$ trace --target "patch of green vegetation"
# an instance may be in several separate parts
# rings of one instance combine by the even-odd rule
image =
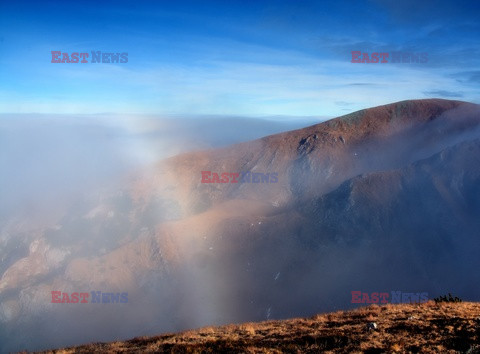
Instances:
[[[393,120],[399,117],[401,117],[405,115],[408,110],[412,105],[412,102],[410,101],[400,101],[402,102],[398,102],[395,106],[395,110],[392,115],[391,119]]]
[[[339,119],[343,122],[349,126],[351,126],[357,124],[365,114],[365,110],[359,110],[361,111],[354,112],[341,117]]]

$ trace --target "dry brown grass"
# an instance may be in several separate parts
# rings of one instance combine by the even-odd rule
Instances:
[[[413,352],[432,353],[466,353],[469,349],[471,353],[480,353],[480,303],[438,303],[429,302],[424,304],[374,305],[350,311],[340,311],[328,314],[322,314],[307,318],[202,328],[175,334],[168,334],[152,337],[138,337],[124,342],[104,343],[97,343],[47,352],[47,353],[128,352],[209,353],[319,353],[409,353]],[[367,322],[376,322],[378,326],[377,331],[366,331]]]

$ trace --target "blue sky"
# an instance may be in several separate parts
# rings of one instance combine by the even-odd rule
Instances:
[[[97,113],[217,115],[268,116],[277,115],[333,117],[363,108],[401,100],[435,97],[480,102],[480,1],[365,1],[153,1],[13,1],[1,0],[0,5],[0,113],[53,113],[70,114]],[[128,63],[120,64],[55,64],[50,62],[52,50],[67,52],[128,52]],[[398,51],[427,52],[429,61],[425,63],[356,64],[350,62],[353,50],[372,53]]]

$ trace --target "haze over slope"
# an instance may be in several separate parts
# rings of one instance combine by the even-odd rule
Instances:
[[[75,204],[56,224],[27,235],[16,235],[27,248],[21,256],[6,262],[0,282],[0,340],[5,350],[62,346],[97,340],[108,340],[215,324],[307,315],[323,311],[351,307],[350,290],[428,292],[431,297],[450,291],[467,300],[480,300],[478,290],[479,274],[470,270],[479,268],[480,240],[478,214],[480,210],[480,110],[478,105],[457,101],[433,99],[405,101],[360,111],[312,126],[222,148],[179,155],[160,162],[114,193],[106,193],[96,200]],[[129,291],[129,303],[98,307],[91,304],[51,304],[51,290],[72,291]],[[201,183],[201,171],[278,173],[278,183]],[[30,343],[21,333],[29,332]]]

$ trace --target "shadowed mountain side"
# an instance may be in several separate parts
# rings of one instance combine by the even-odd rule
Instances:
[[[166,223],[172,233],[173,225],[184,227],[174,232],[182,239],[180,249],[185,266],[191,260],[185,282],[193,284],[193,278],[211,279],[207,287],[195,288],[204,293],[203,310],[225,303],[236,304],[221,311],[224,322],[269,316],[285,318],[298,314],[352,306],[350,300],[351,290],[376,291],[398,290],[428,292],[431,296],[453,290],[465,299],[478,299],[477,285],[480,280],[480,275],[470,270],[480,268],[480,261],[476,255],[480,254],[479,222],[480,202],[480,139],[448,148],[431,157],[401,169],[362,175],[346,181],[335,190],[306,204],[267,215],[257,211],[249,216],[239,208],[225,212],[226,204],[180,222]],[[195,290],[191,296],[199,296]]]

